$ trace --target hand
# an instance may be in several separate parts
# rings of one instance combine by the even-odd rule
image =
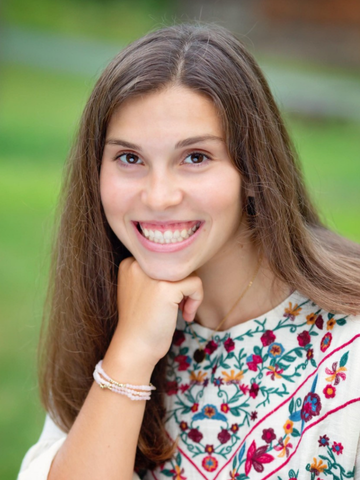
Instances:
[[[192,321],[203,299],[203,291],[201,279],[194,274],[184,279],[176,282],[157,280],[151,278],[145,274],[135,259],[131,257],[122,261],[119,268],[118,279],[118,301],[119,321],[114,336],[122,347],[133,352],[139,352],[155,365],[169,350],[177,319],[178,309],[181,308],[185,321]]]

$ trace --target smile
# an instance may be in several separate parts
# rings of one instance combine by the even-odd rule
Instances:
[[[170,225],[166,225],[137,222],[137,230],[147,239],[151,242],[163,244],[180,243],[192,236],[199,228],[201,224],[200,220],[193,222],[174,223]]]

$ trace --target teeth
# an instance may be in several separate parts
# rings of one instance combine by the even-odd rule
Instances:
[[[200,222],[187,230],[183,229],[182,231],[176,230],[173,232],[170,230],[168,230],[163,233],[158,230],[154,230],[144,228],[139,224],[141,230],[144,236],[154,243],[168,244],[181,242],[193,235],[200,225]]]

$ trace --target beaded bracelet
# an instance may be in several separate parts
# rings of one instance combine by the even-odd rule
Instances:
[[[106,388],[116,393],[120,394],[125,395],[132,400],[150,400],[151,396],[151,391],[156,389],[151,383],[148,385],[136,385],[126,384],[120,383],[110,378],[105,372],[102,367],[102,360],[100,360],[96,366],[93,375],[94,379],[98,385],[102,388]]]

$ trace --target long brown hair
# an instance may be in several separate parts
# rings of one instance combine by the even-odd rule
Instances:
[[[126,98],[162,89],[170,84],[182,85],[207,96],[213,101],[221,116],[230,154],[242,177],[245,194],[250,191],[255,198],[256,217],[251,222],[251,237],[261,248],[276,276],[329,311],[351,314],[360,312],[360,247],[325,229],[309,198],[293,147],[267,83],[256,62],[237,39],[225,29],[210,25],[189,25],[185,24],[166,28],[149,34],[128,46],[110,63],[96,84],[84,111],[77,140],[68,162],[60,207],[62,211],[52,263],[49,292],[48,322],[42,345],[40,362],[41,392],[44,405],[61,428],[68,431],[80,409],[91,386],[93,367],[107,350],[117,322],[116,287],[117,271],[120,261],[130,254],[110,229],[101,204],[99,190],[99,175],[106,131],[111,116]],[[171,455],[172,447],[168,442],[163,424],[163,390],[165,363],[164,358],[155,368],[152,380],[158,387],[158,393],[147,404],[140,436],[136,460],[136,467],[152,468]]]

